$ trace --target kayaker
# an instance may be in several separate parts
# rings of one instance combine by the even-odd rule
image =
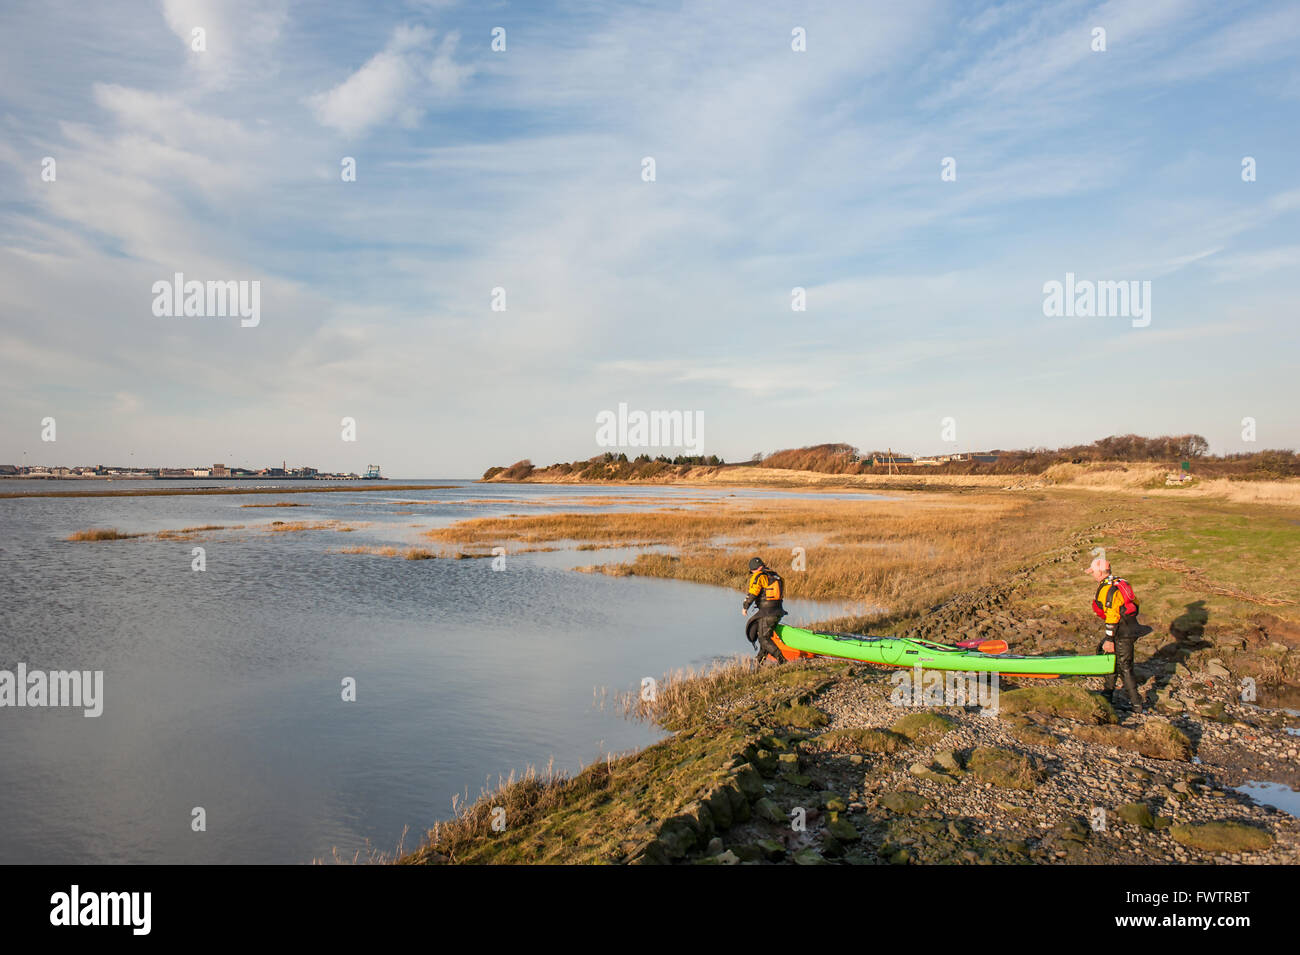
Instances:
[[[1099,585],[1092,604],[1093,610],[1104,623],[1105,635],[1099,646],[1099,652],[1116,654],[1115,670],[1104,678],[1105,696],[1112,704],[1117,672],[1121,676],[1134,714],[1141,714],[1143,710],[1133,669],[1135,640],[1139,637],[1137,616],[1139,607],[1134,592],[1127,581],[1113,575],[1109,561],[1098,556],[1090,565],[1088,572]]]
[[[773,627],[786,613],[782,606],[783,590],[783,580],[758,557],[753,557],[749,562],[750,575],[748,581],[746,598],[742,606],[742,614],[747,616],[752,604],[757,604],[755,638],[751,638],[756,645],[759,663],[767,656],[773,656],[778,664],[785,664],[785,657],[772,639]]]

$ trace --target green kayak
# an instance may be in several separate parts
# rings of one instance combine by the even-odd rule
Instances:
[[[1114,654],[1065,656],[1022,656],[1004,653],[994,654],[920,640],[818,632],[780,624],[773,628],[780,643],[795,651],[898,667],[964,671],[997,672],[1009,675],[1052,677],[1067,675],[1102,675],[1114,672],[1115,659]]]

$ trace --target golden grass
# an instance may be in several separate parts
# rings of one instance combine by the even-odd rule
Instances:
[[[757,668],[753,657],[734,657],[726,660],[716,660],[702,668],[682,668],[674,671],[655,683],[652,693],[648,687],[613,695],[614,708],[626,718],[655,723],[668,729],[683,725],[703,702],[718,699],[725,689],[738,686]],[[598,705],[604,706],[604,699],[598,699]]]
[[[398,548],[390,546],[379,546],[357,545],[337,549],[332,552],[336,553],[345,554],[360,554],[377,556],[392,557],[398,556],[399,552]]]
[[[335,520],[328,521],[309,522],[301,521],[290,522],[280,521],[272,521],[267,530],[275,533],[298,532],[313,530],[327,530],[332,529],[344,531],[353,529]]]
[[[160,531],[154,537],[159,540],[189,540],[202,533],[220,530],[229,530],[242,529],[245,525],[215,525],[209,524],[177,529]]]
[[[99,541],[129,539],[139,537],[144,535],[121,532],[115,528],[90,528],[76,531],[67,537],[67,541]]]
[[[887,607],[894,613],[916,611],[957,589],[993,582],[1011,565],[1056,546],[1077,516],[1077,508],[1067,501],[1016,495],[960,495],[934,494],[887,501],[756,499],[718,501],[709,507],[598,514],[564,513],[470,520],[427,532],[429,539],[477,543],[579,541],[582,549],[627,545],[630,541],[673,548],[672,553],[645,553],[628,563],[581,568],[619,576],[636,575],[681,579],[739,589],[747,577],[747,558],[757,552],[785,579],[790,597],[858,602]],[[795,570],[796,548],[802,548],[805,570]]]

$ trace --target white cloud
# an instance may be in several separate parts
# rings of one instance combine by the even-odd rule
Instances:
[[[455,63],[454,55],[459,35],[450,32],[431,53],[433,33],[423,27],[402,25],[396,28],[387,45],[350,76],[330,90],[310,97],[308,103],[320,124],[336,129],[350,137],[395,120],[407,127],[417,124],[431,92],[444,97],[456,92],[473,72],[472,67]]]
[[[169,29],[182,41],[188,64],[198,73],[204,84],[216,88],[228,87],[241,75],[265,70],[287,18],[286,0],[162,0],[162,12]],[[196,28],[203,31],[205,47],[204,51],[195,51],[192,45]]]

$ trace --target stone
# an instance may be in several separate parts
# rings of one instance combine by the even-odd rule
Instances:
[[[764,855],[761,849],[755,844],[743,845],[732,850],[741,862],[755,863],[763,861]]]
[[[896,791],[883,794],[878,801],[881,806],[892,812],[905,815],[915,813],[930,807],[933,801],[919,794],[905,791]]]
[[[847,809],[847,805],[846,801],[834,792],[828,791],[822,791],[819,796],[823,808],[833,812],[842,812]]]
[[[1145,803],[1136,802],[1123,805],[1119,808],[1118,813],[1122,821],[1130,825],[1145,829],[1155,829],[1155,821],[1149,808]]]
[[[738,768],[735,777],[736,784],[744,795],[750,800],[760,798],[764,792],[762,779],[757,770],[750,763]]]
[[[811,847],[807,847],[796,852],[791,860],[798,865],[820,865],[825,864],[825,860],[820,852],[816,849]]]
[[[1052,832],[1062,840],[1081,843],[1088,841],[1091,834],[1091,828],[1083,819],[1073,816],[1062,817],[1053,828]]]
[[[788,821],[786,815],[772,799],[764,797],[757,801],[753,807],[754,815],[759,819],[774,823],[783,824]]]
[[[845,843],[855,843],[860,840],[860,834],[855,826],[848,820],[838,816],[827,823],[826,830],[839,841]]]
[[[955,775],[960,775],[963,771],[962,767],[955,752],[951,750],[939,751],[935,758],[936,764],[946,771]]]

